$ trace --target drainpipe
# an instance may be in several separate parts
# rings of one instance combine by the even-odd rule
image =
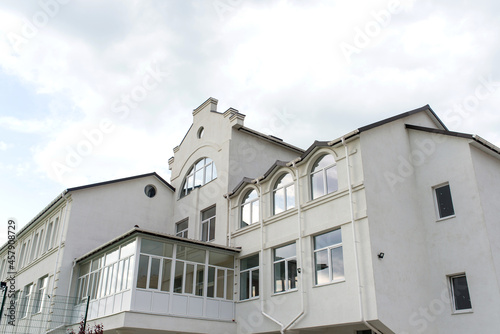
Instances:
[[[352,226],[353,241],[354,243],[353,253],[356,266],[356,272],[358,288],[358,297],[360,317],[365,326],[369,328],[374,332],[378,334],[383,334],[381,332],[368,323],[365,319],[363,310],[362,297],[362,293],[360,275],[359,264],[359,260],[357,252],[357,244],[358,242],[356,236],[356,226],[354,217],[353,198],[353,193],[350,172],[349,152],[348,147],[345,141],[346,136],[344,136],[340,139],[345,149],[346,160],[347,178],[349,191],[350,213],[350,218]]]
[[[299,263],[301,267],[302,267],[303,263],[302,248],[302,229],[301,210],[299,172],[296,163],[300,162],[301,158],[299,157],[286,165],[290,165],[294,168],[296,177],[296,189],[295,193],[298,212],[297,213],[298,218],[297,222],[298,234],[298,253]],[[282,329],[281,333],[284,333],[295,323],[305,314],[304,298],[303,269],[304,268],[298,268],[299,280],[299,290],[301,298],[301,310],[299,314],[287,325]]]
[[[259,214],[259,220],[261,233],[260,248],[260,260],[259,279],[260,283],[264,281],[263,269],[264,267],[263,263],[264,255],[263,257],[264,246],[263,237],[264,239],[263,218],[263,213],[262,206],[263,208],[262,195],[262,188],[260,182],[260,180],[264,179],[264,175],[252,181],[255,185],[256,184],[259,190],[259,203],[260,207]],[[264,291],[261,291],[260,297],[261,311],[262,315],[263,315],[272,321],[280,326],[282,334],[284,333],[283,331],[284,325],[279,321],[268,314],[264,310]]]
[[[66,301],[66,305],[64,315],[64,322],[66,322],[66,319],[69,302],[70,295],[72,282],[74,272],[76,264],[76,259],[73,260],[72,269],[70,275],[70,277],[67,294]]]
[[[231,239],[232,235],[230,224],[230,197],[230,193],[228,193],[222,196],[227,199],[227,216],[226,214],[227,220],[227,231],[226,242],[226,246],[229,247],[231,243]]]

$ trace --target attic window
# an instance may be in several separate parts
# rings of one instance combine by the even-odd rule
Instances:
[[[203,138],[202,137],[204,133],[204,127],[200,127],[197,133],[197,137],[199,138]]]
[[[145,194],[150,198],[154,197],[156,194],[156,189],[153,185],[149,184],[151,185],[147,185],[144,189]]]

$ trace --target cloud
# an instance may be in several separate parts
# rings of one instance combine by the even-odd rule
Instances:
[[[0,141],[0,151],[5,151],[10,148],[14,146],[12,144],[8,144],[2,141]]]

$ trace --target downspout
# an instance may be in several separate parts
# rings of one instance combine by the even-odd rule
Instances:
[[[358,242],[356,236],[356,226],[354,217],[353,198],[353,193],[350,172],[349,152],[348,147],[345,141],[346,135],[341,138],[342,145],[344,146],[345,150],[346,161],[347,177],[349,193],[350,213],[350,218],[352,226],[353,242],[354,243],[353,252],[355,264],[357,280],[358,290],[358,295],[359,309],[361,321],[366,326],[374,332],[378,334],[383,334],[375,328],[365,320],[363,309],[362,298],[362,294],[360,274],[359,265],[359,260],[357,252],[357,244]]]
[[[304,299],[303,268],[301,268],[303,263],[302,248],[302,229],[301,210],[299,172],[296,163],[300,162],[301,158],[300,157],[287,164],[287,165],[291,164],[292,168],[294,168],[296,177],[296,203],[298,204],[297,209],[297,214],[298,218],[297,222],[298,234],[298,252],[299,262],[300,268],[297,268],[299,276],[299,290],[301,298],[301,310],[299,314],[287,325],[282,329],[281,333],[285,333],[289,328],[303,316],[305,312]]]
[[[256,184],[259,190],[259,203],[260,207],[259,212],[259,220],[261,233],[260,248],[260,258],[259,281],[260,283],[264,281],[263,269],[264,269],[263,263],[264,255],[263,257],[264,245],[263,239],[264,237],[263,221],[262,198],[262,188],[260,182],[264,177],[262,176],[251,181]],[[264,311],[264,291],[261,291],[260,298],[261,310],[261,314],[280,326],[281,332],[283,334],[283,330],[284,326],[282,323],[271,316]]]
[[[226,214],[227,220],[227,225],[226,246],[229,247],[231,243],[231,239],[232,235],[230,224],[230,197],[230,193],[228,193],[222,196],[227,199],[227,216]]]
[[[65,307],[64,318],[63,318],[65,323],[66,323],[66,319],[69,302],[70,295],[72,282],[74,271],[76,264],[76,259],[74,259],[70,276],[68,288],[66,300],[66,304],[67,306]]]

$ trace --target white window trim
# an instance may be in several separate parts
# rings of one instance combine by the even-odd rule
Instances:
[[[297,206],[296,200],[295,181],[293,180],[293,176],[292,174],[287,172],[279,176],[277,181],[275,183],[275,188],[274,188],[272,193],[273,205],[273,215],[277,215],[287,211],[296,207],[296,204]],[[284,189],[284,210],[281,212],[276,213],[276,194],[280,189]],[[289,207],[288,200],[288,190],[289,188],[293,188],[294,196],[294,205]],[[287,177],[285,176],[290,175],[292,179],[292,181],[286,184],[281,185],[278,187],[276,186],[278,182],[280,182],[281,179]]]
[[[256,189],[252,189],[245,192],[244,191],[245,196],[243,198],[241,202],[240,207],[239,221],[238,228],[244,228],[256,223],[260,221],[260,203],[259,201],[260,197],[258,192]],[[245,225],[244,227],[242,223],[243,221],[243,209],[246,205],[250,207],[250,224]],[[258,213],[257,222],[253,224],[253,209],[254,205],[257,205],[258,207],[259,212]],[[257,197],[251,200],[242,202],[253,190],[257,193]]]
[[[311,188],[310,192],[311,200],[315,200],[322,197],[334,192],[338,191],[338,185],[336,190],[328,191],[327,172],[331,168],[337,167],[337,161],[334,155],[330,153],[321,154],[314,159],[313,160],[313,164],[311,170],[309,174],[309,183]],[[312,184],[313,175],[317,174],[321,173],[323,177],[323,194],[316,197],[314,197],[313,188],[313,182]],[[326,166],[313,172],[312,170],[315,164],[320,160],[324,159],[327,155],[331,155],[334,159],[334,163]],[[338,183],[338,177],[337,180]]]
[[[297,270],[298,268],[297,255],[283,259],[279,260],[274,260],[275,255],[275,251],[280,248],[288,246],[293,244],[295,243],[292,243],[277,247],[273,249],[273,283],[273,294],[277,295],[278,294],[282,294],[287,292],[296,291],[298,290],[298,285],[299,283],[297,279],[296,288],[291,288],[287,285],[289,285],[288,270],[288,262],[291,260],[295,260],[297,264]],[[279,292],[275,291],[276,286],[275,285],[276,280],[275,273],[275,264],[280,263],[285,261],[285,286],[283,290]],[[298,274],[297,277],[298,279]]]
[[[463,273],[452,274],[447,276],[448,280],[448,287],[450,295],[451,304],[451,308],[452,314],[458,314],[473,313],[472,301],[471,304],[471,308],[459,310],[458,311],[455,307],[455,299],[452,281],[454,278],[465,277],[467,281],[467,276],[465,272],[461,272]],[[468,280],[467,282],[467,287],[470,297],[470,292]]]
[[[201,219],[200,228],[200,240],[204,242],[209,242],[215,240],[215,225],[214,228],[214,238],[210,240],[210,229],[212,225],[212,224],[216,224],[217,209],[215,213],[215,214],[206,219],[202,220]],[[204,240],[203,229],[204,224],[207,224],[207,236],[206,240]],[[212,208],[216,208],[216,206],[215,205],[201,211],[200,216],[202,217],[204,212],[211,210]]]
[[[187,219],[183,219],[175,224],[176,230],[176,236],[184,238],[188,238],[189,230],[189,218],[185,218]],[[186,228],[182,230],[178,230],[178,226],[185,222],[187,223],[187,227]]]
[[[240,302],[245,301],[258,299],[260,297],[260,283],[261,285],[260,278],[260,271],[259,272],[259,293],[255,296],[251,296],[250,291],[251,293],[252,281],[252,272],[256,270],[260,270],[261,268],[261,259],[259,255],[259,265],[254,267],[248,268],[244,270],[240,270],[240,275],[239,273],[240,280],[239,285],[241,286],[241,279],[242,275],[241,274],[245,272],[249,272],[249,286],[248,284],[249,291],[247,291],[249,298],[243,299],[241,299],[241,289],[240,287],[240,291],[238,291],[239,296],[239,300]],[[241,260],[257,255],[255,254],[247,256],[246,256],[242,259],[240,259],[240,269],[241,267]]]
[[[456,217],[456,212],[455,207],[453,204],[453,196],[451,196],[451,187],[449,183],[450,182],[445,182],[432,187],[433,198],[435,210],[436,220],[436,222],[438,222],[454,218]],[[450,194],[453,207],[454,211],[453,215],[446,216],[444,217],[440,217],[439,206],[437,197],[436,190],[442,187],[446,186],[446,185],[450,186]]]
[[[331,254],[331,250],[337,248],[343,248],[343,240],[339,243],[323,247],[318,249],[314,249],[314,238],[333,231],[338,229],[333,230],[318,234],[314,236],[312,240],[313,242],[313,264],[315,264],[316,253],[327,249],[327,256],[329,267],[329,281],[325,283],[320,284],[316,283],[316,267],[314,270],[314,276],[313,278],[314,286],[323,286],[328,285],[334,283],[345,282],[345,272],[343,278],[334,280],[333,277],[333,270]],[[342,231],[340,228],[341,232],[340,231],[342,237]],[[345,271],[345,266],[343,270]]]

